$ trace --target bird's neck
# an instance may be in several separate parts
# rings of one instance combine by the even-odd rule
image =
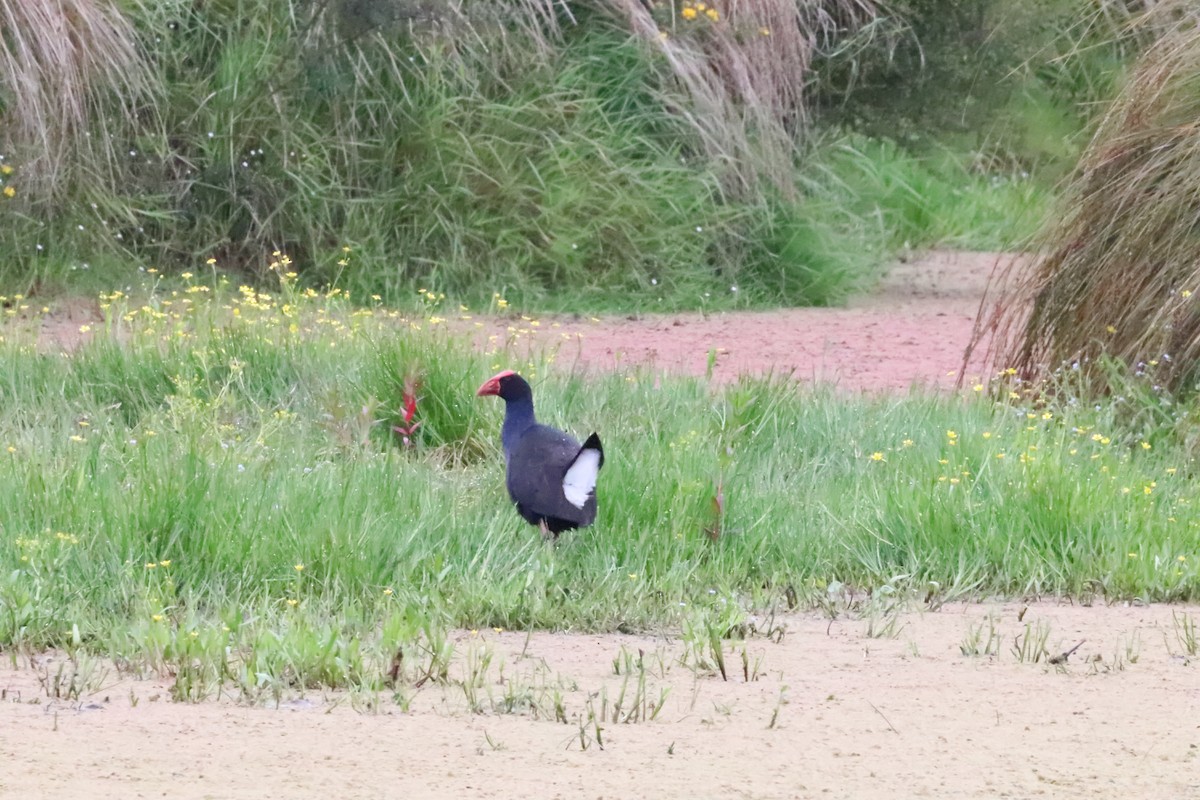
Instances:
[[[536,424],[533,403],[531,398],[518,398],[507,402],[505,417],[502,427],[501,434],[502,446],[506,456],[510,455],[520,437],[530,428]]]

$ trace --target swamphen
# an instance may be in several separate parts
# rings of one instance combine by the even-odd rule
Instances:
[[[506,369],[487,380],[477,391],[478,396],[499,396],[507,404],[500,438],[506,461],[506,487],[518,511],[529,523],[541,527],[543,538],[555,538],[563,531],[591,525],[596,517],[596,482],[605,457],[598,434],[592,433],[583,444],[562,431],[536,423],[530,385],[517,373]]]

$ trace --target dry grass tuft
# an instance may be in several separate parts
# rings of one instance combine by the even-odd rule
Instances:
[[[647,3],[642,0],[607,0],[613,11],[623,16],[630,31],[648,45],[658,49],[680,87],[691,100],[691,107],[676,109],[700,136],[709,154],[729,165],[734,189],[750,190],[761,176],[768,176],[785,194],[791,191],[790,175],[799,134],[805,122],[804,92],[815,47],[820,43],[875,18],[880,5],[872,0],[833,0],[799,3],[794,0],[750,0],[716,5],[717,17],[706,18],[702,10],[693,21],[682,16],[682,9],[704,7],[704,3]]]
[[[1132,367],[1156,362],[1159,385],[1171,390],[1194,388],[1200,351],[1200,28],[1200,13],[1182,4],[1152,12],[1141,24],[1163,25],[1165,32],[1146,52],[1105,116],[1066,190],[1063,213],[1048,225],[1033,248],[1038,255],[1026,269],[1016,263],[1000,276],[1001,301],[990,316],[981,313],[980,335],[996,333],[992,352],[998,365],[1015,368],[1024,380],[1042,380],[1065,364],[1077,364],[1099,390],[1106,387],[1103,365],[1110,357]]]
[[[0,89],[2,93],[0,129],[6,149],[20,155],[26,189],[49,191],[63,186],[62,176],[80,155],[95,156],[88,167],[111,166],[115,163],[107,127],[115,121],[102,112],[112,108],[113,97],[128,118],[135,114],[139,100],[150,95],[151,80],[139,54],[135,32],[117,4],[103,0],[0,0]]]

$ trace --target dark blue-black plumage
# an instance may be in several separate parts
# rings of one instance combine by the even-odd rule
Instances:
[[[604,459],[602,446],[598,434],[592,433],[582,445],[567,433],[538,423],[535,416],[531,387],[521,376],[509,369],[492,377],[479,388],[477,396],[499,396],[507,404],[501,434],[501,441],[506,461],[506,487],[519,513],[531,524],[541,527],[544,534],[556,536],[563,531],[591,525],[596,517],[596,480]]]

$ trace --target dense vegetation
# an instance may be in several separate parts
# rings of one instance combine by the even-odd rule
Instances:
[[[48,24],[41,2],[4,0],[7,60],[0,72],[0,128],[9,197],[0,206],[1,277],[27,291],[73,285],[95,290],[124,285],[137,267],[192,271],[212,257],[219,268],[261,279],[272,250],[287,250],[303,267],[302,280],[405,301],[424,286],[476,303],[497,285],[525,307],[687,307],[705,303],[834,303],[877,271],[895,249],[941,243],[1007,248],[1026,238],[1045,211],[1045,183],[1072,148],[1088,95],[1064,78],[1062,18],[1093,6],[1091,0],[1058,0],[1050,16],[1037,9],[1000,13],[996,2],[823,3],[756,0],[729,16],[702,3],[550,2],[527,0],[435,6],[402,0],[331,4],[284,0],[124,3],[115,17],[100,0],[71,0],[56,23],[99,43],[81,64],[27,32]],[[1093,56],[1085,75],[1103,83],[1112,73]],[[997,131],[998,120],[1021,120],[1020,135]],[[842,139],[848,125],[875,138]],[[983,57],[964,62],[964,44]],[[960,116],[977,136],[964,137]]]

